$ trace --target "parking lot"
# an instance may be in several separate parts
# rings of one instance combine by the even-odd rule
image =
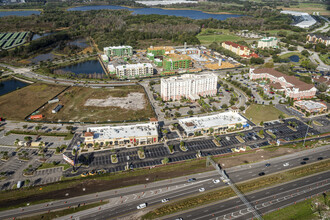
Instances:
[[[304,138],[306,134],[308,128],[308,134],[307,136],[319,134],[319,132],[313,128],[310,128],[309,129],[307,125],[296,119],[292,118],[293,119],[288,119],[284,121],[284,123],[277,122],[269,123],[264,124],[265,128],[265,130],[269,130],[271,132],[275,135],[277,139],[283,139],[287,141],[296,140],[294,139]],[[296,124],[296,125],[295,129],[298,131],[293,130],[288,127],[290,122],[292,122]]]

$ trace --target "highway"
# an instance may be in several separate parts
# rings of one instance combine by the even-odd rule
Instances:
[[[211,180],[219,177],[216,171],[212,171],[203,173],[161,181],[150,183],[146,185],[139,185],[118,189],[71,198],[35,205],[27,206],[23,208],[14,209],[0,212],[0,218],[3,219],[16,217],[58,209],[85,203],[90,203],[102,200],[109,200],[109,203],[103,206],[101,210],[97,208],[87,210],[73,214],[73,217],[79,217],[82,219],[96,219],[113,218],[130,213],[135,212],[138,204],[146,202],[151,206],[160,204],[162,198],[168,198],[171,200],[179,199],[185,196],[191,196],[199,193],[197,189],[204,187],[206,191],[226,186],[222,183],[214,184]],[[260,172],[265,172],[266,175],[299,166],[304,166],[300,164],[303,158],[308,157],[307,164],[313,162],[317,161],[317,158],[322,157],[326,159],[330,157],[330,145],[325,146],[271,159],[266,161],[230,168],[226,170],[230,177],[235,183],[251,179],[256,178]],[[194,177],[198,180],[192,183],[187,183],[187,179]],[[264,163],[271,163],[271,166],[266,167]],[[67,216],[60,219],[68,219],[72,216]],[[282,165],[288,162],[289,166]]]
[[[274,211],[285,206],[290,205],[315,195],[328,191],[330,186],[330,173],[328,170],[327,172],[315,175],[295,181],[270,188],[246,195],[246,197],[259,213],[263,215],[268,212]],[[200,220],[225,220],[233,218],[238,219],[252,219],[253,215],[238,198],[234,198],[225,201],[195,209],[184,213],[182,213],[165,218],[169,220],[178,218]]]
[[[186,180],[172,184],[168,184],[169,188],[156,189],[151,197],[147,192],[144,199],[139,199],[126,204],[125,206],[119,206],[106,205],[99,210],[96,208],[93,210],[88,210],[72,215],[74,217],[78,217],[81,219],[113,219],[120,216],[121,217],[129,215],[137,211],[136,206],[144,202],[148,203],[148,206],[154,207],[160,205],[162,199],[167,198],[174,200],[181,199],[184,197],[199,194],[198,188],[204,187],[206,191],[216,189],[225,186],[227,186],[222,183],[213,184],[212,180],[220,176],[215,172],[210,172],[210,175],[205,176],[203,175],[191,175],[185,179],[194,177],[198,180],[194,183],[187,183]],[[249,166],[236,167],[232,169],[228,169],[227,172],[232,180],[237,183],[243,181],[252,179],[258,177],[259,172],[265,172],[266,175],[294,167],[301,166],[301,163],[306,156],[305,154],[300,156],[296,155],[296,158],[284,159],[283,157],[274,159],[266,162],[262,162],[252,165],[251,169]],[[318,157],[329,158],[330,152],[328,151],[323,151],[321,152],[313,153],[308,156],[308,162],[316,162]],[[282,163],[289,163],[289,167],[284,167]],[[270,167],[264,166],[267,162],[271,163]],[[68,219],[72,216],[67,216],[59,219]]]

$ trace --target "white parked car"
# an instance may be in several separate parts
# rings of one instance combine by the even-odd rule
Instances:
[[[285,167],[290,165],[288,164],[290,163],[284,163],[283,166],[285,166]]]
[[[138,204],[137,209],[142,209],[147,207],[147,203],[143,203],[139,205]]]
[[[168,202],[170,200],[167,198],[163,199],[162,198],[161,202],[164,203]]]
[[[213,183],[218,184],[216,183],[220,183],[220,180],[218,179],[213,179]]]
[[[205,188],[201,188],[200,187],[199,192],[204,192],[205,190]]]

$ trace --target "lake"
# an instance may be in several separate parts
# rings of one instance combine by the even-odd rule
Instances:
[[[133,11],[133,14],[140,14],[145,15],[154,14],[163,15],[178,16],[187,17],[193,19],[204,19],[213,18],[219,20],[224,20],[231,17],[239,17],[243,15],[231,14],[213,14],[205,13],[201,11],[193,10],[168,10],[157,8],[131,8],[119,6],[109,5],[100,5],[98,6],[83,6],[79,7],[69,8],[68,11],[80,11],[99,10],[108,9],[113,10],[126,9],[130,11]]]
[[[86,41],[85,39],[79,39],[72,41],[68,42],[68,45],[74,45],[80,48],[87,48],[89,46]]]
[[[293,55],[289,57],[290,61],[295,62],[299,62],[300,59],[298,55]]]
[[[8,79],[10,80],[1,81],[0,84],[0,95],[3,95],[13,91],[19,88],[25,87],[26,86],[30,84],[14,79]]]
[[[42,12],[40,11],[0,11],[0,17],[11,16],[29,16],[33,14],[38,15]]]
[[[45,33],[43,34],[34,34],[32,38],[32,40],[36,40],[42,37],[48,36],[54,33]]]
[[[71,72],[77,74],[92,74],[96,73],[100,74],[104,74],[103,68],[102,67],[98,60],[89,60],[91,61],[87,61],[79,63],[72,65],[67,66],[60,69],[66,72]]]

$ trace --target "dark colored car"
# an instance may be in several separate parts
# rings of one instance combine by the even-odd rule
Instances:
[[[318,157],[317,160],[323,160],[323,157]]]
[[[305,164],[307,163],[304,161],[303,160],[300,164],[304,165]]]
[[[258,174],[260,175],[258,176],[261,176],[266,175],[264,174],[266,173],[262,172]]]
[[[189,180],[188,178],[188,183],[191,182],[197,181],[196,180],[196,178],[190,178]]]
[[[308,161],[310,159],[306,157],[307,158],[303,158],[304,161]]]
[[[264,165],[266,166],[267,167],[268,167],[272,164],[268,163]]]

